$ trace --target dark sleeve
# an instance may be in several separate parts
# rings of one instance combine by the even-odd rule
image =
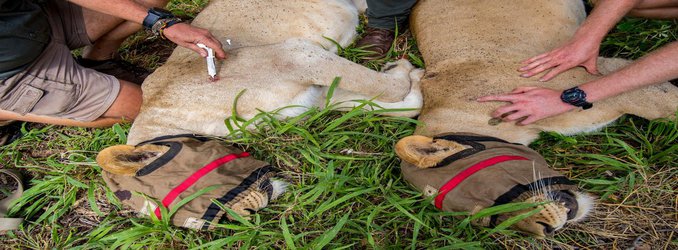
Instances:
[[[0,0],[0,13],[6,13],[11,11],[16,8],[17,3],[21,2],[21,0],[17,1],[18,0]]]
[[[6,78],[24,68],[39,56],[49,41],[50,37],[50,30],[49,23],[46,16],[42,11],[39,5],[35,4],[31,1],[21,0],[0,0],[0,79]]]

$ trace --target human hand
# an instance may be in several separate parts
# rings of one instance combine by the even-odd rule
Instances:
[[[600,44],[598,40],[585,38],[579,40],[576,36],[566,44],[551,51],[533,57],[521,62],[522,67],[517,70],[521,72],[521,77],[531,77],[542,72],[551,70],[539,79],[541,81],[548,81],[563,72],[574,67],[582,66],[591,74],[598,74],[597,65],[597,60]]]
[[[214,50],[216,57],[220,59],[226,59],[226,52],[223,50],[221,42],[212,35],[208,30],[200,28],[183,23],[178,23],[163,30],[163,35],[168,39],[180,46],[188,48],[198,53],[203,57],[207,57],[208,55],[206,51],[195,44],[201,43]]]
[[[508,94],[483,96],[477,99],[478,102],[498,101],[510,102],[510,104],[502,106],[494,111],[491,116],[495,118],[500,118],[505,121],[517,121],[516,125],[526,125],[542,119],[563,113],[575,108],[575,106],[565,103],[560,99],[561,93],[552,89],[537,87],[519,87]]]

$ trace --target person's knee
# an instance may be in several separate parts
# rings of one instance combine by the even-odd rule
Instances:
[[[142,103],[142,94],[140,86],[126,81],[120,80],[120,90],[117,97],[109,109],[103,114],[101,118],[118,118],[130,121],[134,120],[139,113],[140,108]]]

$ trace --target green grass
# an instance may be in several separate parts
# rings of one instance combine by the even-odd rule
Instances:
[[[617,25],[613,31],[606,37],[601,45],[601,55],[611,57],[617,57],[631,59],[637,59],[667,43],[672,41],[676,41],[678,37],[678,20],[652,20],[636,18],[625,18],[625,20]]]
[[[13,208],[13,215],[28,218],[20,230],[0,237],[0,249],[92,249],[125,248],[176,249],[271,248],[302,249],[363,249],[367,248],[422,249],[589,248],[607,249],[632,247],[635,242],[648,242],[656,249],[678,248],[675,232],[677,223],[676,190],[678,179],[678,119],[664,119],[649,121],[634,117],[626,117],[599,132],[569,137],[545,132],[531,147],[539,151],[555,168],[581,183],[583,188],[600,197],[600,204],[591,219],[570,227],[550,239],[535,239],[507,229],[487,229],[470,226],[471,217],[464,213],[441,212],[433,208],[430,201],[403,180],[393,148],[397,139],[412,134],[417,122],[411,119],[380,116],[378,111],[355,109],[346,112],[312,109],[297,117],[281,120],[270,113],[259,114],[255,130],[242,130],[249,122],[233,118],[226,121],[238,137],[229,141],[280,168],[282,178],[291,183],[287,193],[248,220],[225,221],[216,231],[202,232],[170,226],[167,221],[135,217],[134,213],[120,204],[102,183],[101,170],[94,161],[97,152],[106,147],[124,143],[129,126],[124,125],[106,129],[88,129],[33,125],[24,129],[25,137],[0,149],[0,167],[20,169],[29,178],[26,196]],[[636,58],[676,38],[676,21],[650,21],[627,19],[603,42],[602,55]],[[139,51],[156,49],[143,33],[128,41],[122,51],[123,56],[154,69],[163,60]],[[423,66],[413,38],[406,33],[401,35],[387,58],[376,62],[363,62],[369,67],[378,69],[386,62],[406,55],[416,65]],[[187,10],[182,15],[192,17],[207,1],[172,1],[170,8]],[[478,216],[530,207],[534,204],[512,205],[482,211]],[[360,62],[364,51],[350,47],[341,50],[341,56]]]

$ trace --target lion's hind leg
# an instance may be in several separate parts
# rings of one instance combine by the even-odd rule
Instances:
[[[266,61],[273,61],[276,70],[290,79],[300,84],[311,84],[321,86],[330,86],[333,78],[340,77],[341,81],[339,88],[362,95],[370,97],[375,97],[381,101],[392,102],[401,101],[410,91],[411,85],[409,76],[412,66],[408,62],[399,63],[395,71],[381,72],[374,71],[359,64],[350,61],[324,49],[314,43],[301,39],[290,39],[276,46],[271,58]],[[271,49],[262,47],[258,50]]]
[[[339,104],[335,108],[342,110],[351,109],[363,103],[362,100],[370,100],[372,105],[365,105],[363,109],[370,110],[393,110],[395,111],[384,112],[379,114],[390,116],[413,117],[419,114],[423,105],[423,98],[420,86],[420,81],[424,74],[424,70],[415,68],[406,60],[402,59],[395,62],[389,63],[384,66],[383,74],[391,75],[400,78],[407,78],[411,82],[409,92],[401,101],[393,102],[388,102],[377,100],[375,96],[369,96],[340,89],[336,89],[331,101]]]

